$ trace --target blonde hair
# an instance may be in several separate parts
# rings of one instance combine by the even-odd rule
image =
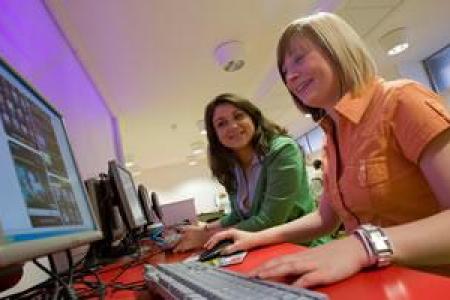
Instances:
[[[338,16],[330,13],[322,12],[292,21],[284,31],[279,41],[277,51],[277,59],[278,69],[284,83],[286,83],[283,69],[283,65],[286,54],[289,50],[291,41],[293,37],[304,37],[308,39],[324,51],[337,71],[342,94],[349,92],[357,94],[376,77],[376,66],[374,61],[361,38],[348,23]],[[296,96],[291,93],[299,109],[306,113],[311,113],[316,122],[325,114],[322,109],[314,108],[304,105]]]

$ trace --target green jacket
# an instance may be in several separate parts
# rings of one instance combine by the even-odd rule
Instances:
[[[284,136],[278,136],[272,140],[269,151],[263,159],[259,178],[257,182],[250,212],[251,216],[245,219],[239,210],[235,192],[229,195],[231,206],[231,213],[223,217],[220,221],[222,227],[234,226],[238,229],[249,231],[257,231],[285,223],[309,213],[315,209],[314,202],[309,192],[308,183],[304,161],[298,145],[292,138]]]

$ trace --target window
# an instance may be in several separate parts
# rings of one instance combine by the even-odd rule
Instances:
[[[423,62],[433,88],[437,93],[442,93],[450,89],[450,44],[449,44],[432,55],[424,60]]]
[[[323,148],[324,144],[324,133],[323,131],[320,127],[316,127],[316,128],[312,130],[307,134],[308,138],[308,140],[311,150],[312,153],[316,153],[314,152],[319,151]]]
[[[297,139],[297,142],[302,148],[306,155],[307,154],[312,153],[308,143],[306,135],[303,135]]]
[[[298,144],[301,145],[306,154],[313,154],[319,151],[319,153],[322,149],[324,145],[324,139],[325,139],[323,130],[319,127],[315,127],[315,128],[311,130],[305,134],[301,136],[296,139]]]

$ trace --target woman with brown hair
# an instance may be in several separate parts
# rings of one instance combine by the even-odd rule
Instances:
[[[206,108],[204,117],[207,131],[209,163],[213,175],[227,190],[231,204],[231,213],[212,223],[199,225],[185,226],[180,229],[185,234],[180,243],[176,246],[175,251],[182,251],[194,248],[201,247],[212,234],[222,229],[232,227],[247,231],[257,231],[285,223],[311,212],[315,207],[309,192],[304,161],[304,156],[296,142],[287,135],[284,129],[265,118],[259,109],[249,101],[234,94],[223,94],[216,97]]]

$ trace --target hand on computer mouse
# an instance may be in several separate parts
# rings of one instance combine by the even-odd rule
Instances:
[[[177,227],[177,231],[182,234],[181,240],[178,243],[173,250],[175,253],[189,251],[189,250],[201,248],[203,244],[207,241],[208,237],[202,227],[195,225],[184,225]]]
[[[199,257],[199,261],[207,261],[218,257],[224,254],[221,252],[228,246],[232,244],[233,244],[233,240],[229,239],[224,239],[215,244],[213,247],[201,253]]]
[[[204,248],[208,249],[212,249],[218,243],[223,240],[230,240],[234,242],[229,245],[222,250],[222,255],[226,255],[240,251],[245,251],[249,249],[264,245],[264,239],[258,239],[258,233],[241,231],[242,230],[230,229],[215,234],[205,243]]]

